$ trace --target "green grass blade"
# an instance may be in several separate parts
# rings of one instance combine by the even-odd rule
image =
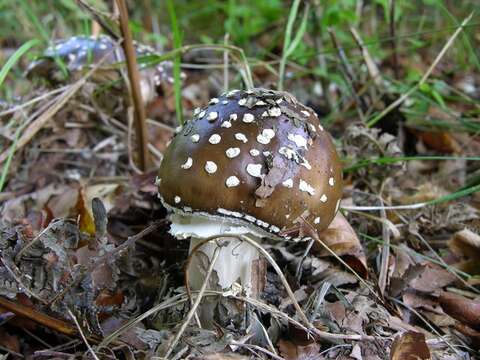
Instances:
[[[298,10],[300,4],[300,0],[295,0],[293,3],[289,13],[286,30],[283,49],[285,51],[290,45],[294,23],[297,16]]]
[[[18,49],[15,52],[7,61],[0,71],[0,86],[2,85],[7,75],[13,66],[17,63],[21,56],[22,56],[34,46],[35,46],[40,43],[40,41],[36,39],[32,39],[25,43]]]
[[[174,83],[175,103],[177,118],[180,124],[180,125],[184,125],[184,121],[181,94],[181,72],[180,65],[181,59],[180,54],[177,54],[174,59]],[[173,34],[174,49],[179,49],[182,45],[182,37],[180,32],[173,2],[172,0],[167,0],[167,7],[171,23]]]
[[[287,58],[291,55],[298,45],[302,39],[305,33],[307,28],[308,18],[308,14],[309,10],[308,5],[305,9],[301,23],[299,28],[296,34],[294,39],[291,42],[286,52],[286,58]]]
[[[4,187],[9,170],[11,162],[13,158],[16,148],[17,143],[20,136],[20,134],[22,127],[19,127],[16,131],[14,140],[10,148],[8,156],[5,162],[3,167],[2,172],[0,179],[0,192],[2,192]]]
[[[462,35],[464,42],[464,46],[466,49],[468,53],[470,59],[474,62],[476,67],[477,67],[477,71],[480,70],[480,60],[469,36],[467,32],[464,31]],[[447,15],[454,24],[455,26],[459,26],[461,25],[457,18],[452,14],[444,4],[439,3],[439,6],[442,11],[447,14]]]
[[[478,185],[472,186],[464,188],[436,199],[426,202],[427,205],[433,205],[458,199],[459,198],[464,197],[477,192],[480,191],[480,184]]]
[[[26,52],[30,50],[34,46],[41,42],[36,39],[32,39],[21,46],[7,61],[0,71],[0,88],[3,83],[6,77],[11,69]],[[11,162],[16,148],[16,144],[19,138],[20,132],[22,127],[20,127],[16,130],[14,141],[11,146],[9,154],[7,158],[3,167],[2,173],[0,177],[0,192],[2,191],[4,186]]]
[[[24,0],[23,0],[19,2],[19,3],[21,7],[26,14],[30,21],[36,29],[39,35],[46,41],[50,40],[49,39],[48,31],[39,19],[32,10],[32,4],[31,3]]]
[[[367,167],[374,164],[379,165],[383,165],[392,164],[398,162],[406,161],[423,160],[421,161],[430,160],[459,160],[476,161],[480,161],[480,157],[470,157],[448,156],[401,156],[397,157],[382,157],[371,159],[363,159],[352,165],[347,167],[342,170],[346,173],[355,171],[359,169]]]
[[[294,0],[294,1],[290,9],[289,15],[286,28],[285,33],[283,48],[281,60],[279,66],[279,73],[278,90],[283,90],[284,76],[286,64],[287,59],[289,50],[292,51],[291,48],[293,27],[295,20],[297,16],[298,10],[300,4],[300,0]],[[302,23],[303,26],[303,20]]]

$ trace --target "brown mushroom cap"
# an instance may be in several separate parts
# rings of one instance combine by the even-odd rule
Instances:
[[[342,191],[342,174],[340,162],[330,136],[323,128],[313,110],[300,104],[291,94],[263,89],[255,89],[246,91],[235,90],[212,100],[206,108],[196,110],[194,119],[187,122],[174,138],[165,153],[160,169],[158,181],[160,199],[168,208],[181,213],[198,213],[229,218],[238,221],[245,221],[273,234],[297,226],[295,222],[301,215],[319,231],[328,227],[338,209]]]

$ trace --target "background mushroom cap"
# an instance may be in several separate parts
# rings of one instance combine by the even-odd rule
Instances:
[[[42,55],[35,61],[31,63],[27,70],[27,76],[32,77],[43,77],[51,79],[54,72],[59,70],[59,65],[56,61],[61,60],[69,72],[81,71],[97,63],[109,52],[108,58],[104,61],[103,66],[125,61],[124,53],[120,46],[117,51],[112,51],[116,45],[116,41],[110,37],[105,35],[100,35],[99,37],[75,36],[65,39],[57,40],[54,45],[46,49]],[[156,86],[160,85],[163,82],[173,83],[172,70],[173,64],[167,61],[152,67],[145,67],[145,64],[139,64],[140,69],[145,69],[141,72],[153,81]],[[159,55],[152,47],[134,42],[136,56],[140,57],[155,54]],[[107,69],[101,72],[103,76],[112,80],[119,77],[118,70]]]
[[[158,178],[159,194],[164,204],[179,212],[192,213],[199,212],[246,221],[274,234],[298,226],[297,220],[301,215],[319,231],[326,229],[337,211],[342,193],[342,174],[340,162],[330,136],[323,128],[313,110],[301,104],[291,94],[263,89],[255,89],[247,91],[235,90],[211,100],[206,108],[196,110],[194,119],[187,122],[174,138],[164,155]]]

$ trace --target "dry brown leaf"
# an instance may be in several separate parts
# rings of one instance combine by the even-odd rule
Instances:
[[[84,189],[82,187],[78,189],[78,194],[77,201],[75,207],[75,213],[78,218],[78,224],[80,231],[88,234],[92,237],[95,233],[95,226],[94,222],[93,217],[87,207],[86,202],[86,198]]]
[[[328,246],[361,276],[364,278],[368,278],[368,269],[366,263],[366,258],[361,244],[354,230],[342,214],[339,211],[332,222],[326,230],[319,234],[319,238]],[[330,256],[330,254],[321,244],[315,243],[312,248],[313,252],[321,256]]]
[[[0,329],[0,345],[5,349],[18,353],[20,353],[20,342],[17,336],[9,334],[5,329]]]
[[[249,359],[247,357],[235,354],[222,354],[218,353],[216,354],[211,354],[200,356],[193,357],[190,359],[195,360],[245,360]]]
[[[448,241],[448,245],[454,256],[455,257],[453,265],[458,269],[466,273],[473,275],[480,275],[480,236],[476,233],[468,229],[464,229],[455,233],[452,238]],[[473,277],[467,281],[473,286],[478,285],[479,280]]]
[[[479,235],[468,229],[464,229],[455,233],[452,238],[448,241],[448,245],[451,251],[458,256],[473,259],[480,260],[480,235]]]
[[[392,296],[396,297],[409,288],[414,289],[422,293],[429,293],[440,290],[440,289],[456,280],[456,277],[450,272],[434,264],[426,263],[428,264],[422,264],[410,265],[404,273],[392,278],[390,284],[389,292]]]
[[[461,296],[446,292],[443,292],[439,298],[439,302],[444,312],[462,323],[475,329],[480,330],[480,302],[478,301],[471,300]]]
[[[280,340],[277,345],[280,351],[281,356],[286,360],[319,360],[323,358],[319,354],[320,347],[317,343],[313,343],[306,345],[298,345],[290,341],[286,340]]]
[[[136,326],[127,328],[119,334],[119,339],[128,344],[138,349],[146,349],[147,345],[139,339],[138,332],[139,329],[144,329],[144,326],[141,322],[136,324]],[[102,321],[100,326],[103,337],[111,334],[119,329],[128,322],[128,319],[116,316],[112,316]]]
[[[443,153],[461,153],[461,148],[456,139],[453,137],[451,132],[439,131],[426,131],[416,130],[410,129],[415,135],[428,149],[437,151]]]
[[[433,292],[442,288],[450,284],[456,280],[456,276],[450,272],[436,265],[432,264],[426,264],[421,272],[411,281],[409,285],[414,289],[421,292]]]
[[[479,349],[480,349],[480,332],[473,329],[465,325],[458,323],[457,323],[455,327],[456,329],[464,335],[470,338],[471,341],[474,348]]]
[[[447,192],[443,189],[431,183],[426,183],[418,186],[417,190],[414,194],[410,195],[404,195],[399,197],[395,199],[399,204],[403,204],[405,205],[417,203],[425,202],[437,199],[443,196],[447,195]]]
[[[427,360],[431,359],[430,352],[428,347],[425,341],[425,335],[421,333],[414,332],[406,332],[395,338],[395,339],[392,345],[390,356],[390,360]]]

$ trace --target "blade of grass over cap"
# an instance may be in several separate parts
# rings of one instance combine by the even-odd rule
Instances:
[[[307,27],[307,23],[309,7],[308,4],[306,5],[302,19],[298,30],[296,33],[294,38],[292,39],[293,26],[298,13],[298,9],[300,4],[300,0],[295,0],[291,7],[288,20],[285,34],[284,43],[282,54],[279,67],[279,73],[278,90],[282,91],[284,86],[284,80],[286,63],[289,57],[293,52],[300,42],[304,35]]]
[[[181,79],[180,77],[181,73],[180,66],[181,62],[181,58],[180,54],[177,54],[174,59],[174,85],[175,101],[176,113],[179,124],[183,126],[184,122],[181,93]],[[172,0],[167,0],[167,7],[170,19],[172,29],[173,33],[173,44],[175,49],[181,48],[182,40],[182,36],[179,28],[174,5]]]

